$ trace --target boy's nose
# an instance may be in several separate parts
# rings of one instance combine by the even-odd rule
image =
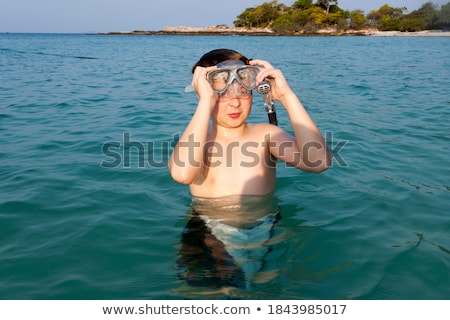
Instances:
[[[239,107],[241,104],[241,102],[238,96],[237,95],[232,97],[231,98],[229,101],[228,105],[232,107]]]

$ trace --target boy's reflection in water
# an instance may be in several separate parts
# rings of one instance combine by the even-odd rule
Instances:
[[[193,198],[191,216],[182,234],[181,245],[177,262],[179,271],[179,277],[187,282],[190,286],[214,288],[233,287],[249,290],[251,283],[268,280],[266,276],[262,276],[265,272],[270,274],[270,270],[266,270],[266,259],[271,250],[272,241],[275,234],[275,225],[281,218],[272,193],[262,196],[234,196],[215,199],[203,198]]]

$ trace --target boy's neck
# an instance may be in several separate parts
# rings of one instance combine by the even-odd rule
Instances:
[[[224,127],[213,123],[212,130],[215,136],[219,138],[232,139],[237,139],[243,135],[247,129],[247,123],[243,123],[241,126],[237,127]]]

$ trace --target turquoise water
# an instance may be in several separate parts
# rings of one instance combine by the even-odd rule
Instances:
[[[450,37],[339,37],[197,37],[0,34],[0,299],[171,299],[202,298],[285,299],[450,299],[450,156],[449,147],[450,94]],[[204,52],[219,47],[233,48],[253,58],[267,59],[281,69],[324,134],[334,153],[333,167],[321,174],[312,174],[279,165],[276,196],[281,217],[275,228],[278,239],[272,242],[264,259],[271,277],[247,287],[224,290],[190,286],[180,275],[177,264],[184,227],[189,219],[190,196],[187,187],[172,181],[166,167],[168,153],[177,136],[185,127],[196,105],[196,96],[183,90],[190,82],[190,67]],[[250,122],[267,121],[261,98],[256,96]],[[291,131],[285,111],[277,104],[279,125]]]

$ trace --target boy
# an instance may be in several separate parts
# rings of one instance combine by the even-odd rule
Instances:
[[[250,60],[236,51],[225,49],[217,49],[205,54],[194,66],[192,85],[199,99],[196,111],[172,153],[169,164],[169,169],[174,180],[184,184],[189,184],[192,196],[214,198],[235,195],[266,195],[275,189],[276,168],[275,163],[277,159],[299,169],[314,172],[321,172],[329,167],[331,159],[325,143],[320,132],[297,97],[287,83],[281,71],[273,68],[271,64],[262,60]],[[246,122],[251,110],[252,100],[252,88],[266,79],[271,82],[271,99],[277,100],[283,105],[288,114],[295,133],[294,138],[279,127],[268,123],[250,124]],[[218,68],[217,64],[230,60],[235,64],[235,68],[224,68],[233,79],[215,72]],[[259,67],[259,72],[251,74],[255,67]],[[246,71],[245,66],[253,66]]]
[[[274,226],[280,218],[278,208],[274,206],[273,196],[275,185],[277,159],[302,170],[321,172],[330,166],[330,157],[323,138],[299,100],[289,87],[281,71],[273,68],[268,62],[260,60],[250,60],[236,51],[225,49],[218,49],[207,53],[194,65],[192,85],[199,99],[196,111],[172,153],[169,164],[171,175],[178,183],[189,184],[193,201],[191,206],[192,216],[182,234],[182,243],[177,261],[180,278],[186,280],[189,285],[213,288],[231,288],[249,289],[250,284],[269,281],[278,274],[277,264],[271,264],[268,254],[272,245],[276,242]],[[270,81],[272,99],[280,101],[288,113],[295,133],[293,137],[277,126],[269,123],[250,124],[246,122],[251,110],[253,89],[262,81]]]

